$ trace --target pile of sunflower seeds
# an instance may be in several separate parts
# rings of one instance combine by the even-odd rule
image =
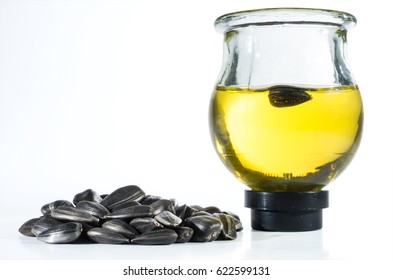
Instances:
[[[99,195],[96,191],[89,189],[75,195],[72,203],[66,200],[57,200],[42,206],[41,211],[43,216],[26,221],[18,230],[22,235],[34,237],[41,241],[52,244],[63,243],[90,243],[160,245],[166,245],[175,243],[196,242],[208,242],[216,240],[234,240],[237,236],[237,232],[243,229],[240,219],[235,213],[225,212],[214,206],[207,207],[182,205],[178,205],[174,199],[165,199],[158,196],[148,195],[139,187],[135,185],[130,185],[119,188],[108,195]]]

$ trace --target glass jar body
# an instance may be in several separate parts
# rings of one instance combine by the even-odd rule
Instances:
[[[244,13],[223,16],[216,21],[216,28],[224,32],[224,51],[222,68],[211,99],[209,120],[212,139],[217,153],[225,165],[236,177],[254,190],[263,191],[312,191],[319,190],[337,177],[351,161],[360,143],[363,119],[363,108],[359,90],[352,76],[345,58],[346,30],[352,21],[345,13],[343,19],[332,18],[343,14],[324,10],[274,9],[252,11]]]

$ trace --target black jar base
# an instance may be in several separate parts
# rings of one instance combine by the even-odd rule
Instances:
[[[266,192],[247,190],[245,192],[245,206],[251,209],[251,225],[253,229],[264,231],[281,231],[285,232],[308,231],[317,230],[322,228],[322,209],[328,207],[328,191],[290,192]]]

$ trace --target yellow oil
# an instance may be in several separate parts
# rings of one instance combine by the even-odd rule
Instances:
[[[213,141],[217,152],[226,166],[236,177],[254,190],[267,191],[304,191],[319,190],[334,179],[348,164],[354,155],[360,142],[363,118],[363,113],[361,97],[357,87],[353,86],[321,88],[306,88],[283,86],[266,88],[217,87],[213,94],[210,109],[210,128]]]

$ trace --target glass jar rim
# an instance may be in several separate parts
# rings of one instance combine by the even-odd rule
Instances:
[[[214,24],[215,28],[218,32],[227,32],[234,29],[250,26],[279,25],[290,24],[311,24],[335,26],[339,29],[346,30],[356,25],[357,19],[351,14],[346,12],[335,10],[311,8],[268,8],[264,9],[260,9],[240,11],[231,13],[225,14],[217,18]]]

